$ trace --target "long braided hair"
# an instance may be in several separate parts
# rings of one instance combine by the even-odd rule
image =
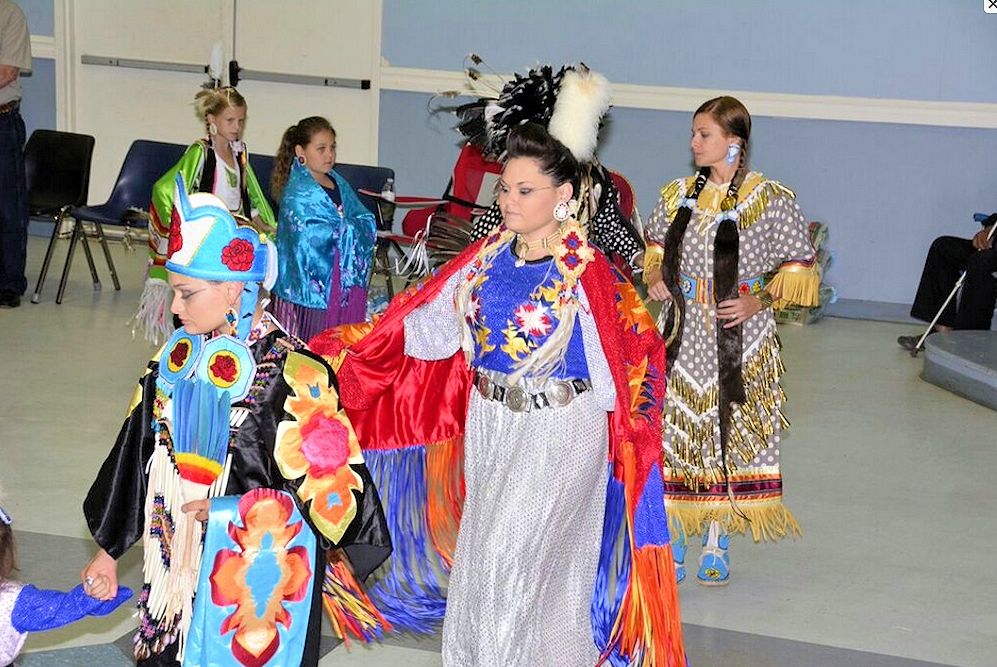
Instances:
[[[738,297],[739,217],[736,209],[739,190],[747,174],[747,156],[751,125],[751,115],[740,101],[730,95],[707,100],[696,110],[694,117],[707,112],[728,136],[741,140],[738,165],[722,202],[714,244],[714,299],[716,303]],[[665,236],[664,245],[667,250],[662,266],[663,279],[672,297],[673,306],[664,331],[673,331],[668,341],[667,354],[669,373],[679,351],[684,325],[685,299],[679,284],[682,242],[697,200],[709,177],[710,167],[698,170],[692,192],[682,202]],[[735,404],[740,405],[746,401],[742,375],[742,324],[726,329],[718,321],[716,330],[718,373],[718,410],[722,466],[725,480],[727,476],[727,448]]]
[[[289,176],[292,161],[296,159],[294,148],[298,146],[306,147],[311,141],[315,134],[322,131],[329,131],[335,140],[336,133],[330,122],[325,117],[314,116],[304,118],[294,125],[288,127],[284,133],[274,161],[270,185],[270,191],[275,201],[280,201],[283,190]]]

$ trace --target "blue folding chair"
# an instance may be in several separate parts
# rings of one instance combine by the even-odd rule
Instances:
[[[103,238],[103,225],[147,228],[148,220],[146,216],[136,214],[135,209],[146,210],[150,204],[153,185],[166,172],[175,165],[186,149],[184,145],[144,140],[136,140],[129,149],[109,198],[105,203],[93,206],[80,206],[72,209],[70,214],[74,220],[70,246],[55,303],[61,303],[67,282],[76,243],[84,234],[83,221],[94,225],[98,238]],[[116,290],[120,290],[119,280],[105,241],[103,246]],[[47,270],[47,263],[44,267],[31,302],[37,303]],[[99,289],[99,283],[95,283],[95,289]]]
[[[394,169],[384,167],[341,163],[337,163],[333,169],[349,182],[357,192],[361,203],[374,214],[377,225],[377,239],[375,247],[373,275],[380,274],[384,276],[389,297],[393,297],[392,275],[388,255],[394,242],[390,239],[394,206],[386,203],[378,196],[389,179],[394,179]],[[400,248],[395,247],[398,253],[403,254]]]

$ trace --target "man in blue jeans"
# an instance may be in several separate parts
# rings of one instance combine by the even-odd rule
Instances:
[[[30,37],[23,12],[10,0],[0,0],[0,307],[17,308],[27,287],[25,272],[28,217],[28,206],[23,155],[25,139],[25,126],[19,110],[21,97],[20,74],[31,70]]]

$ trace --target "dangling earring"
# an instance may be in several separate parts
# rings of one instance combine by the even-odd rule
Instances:
[[[217,127],[215,123],[211,122],[208,126],[208,130],[210,135],[213,136],[217,135],[218,131]]]
[[[306,158],[303,156],[297,156],[296,159],[299,165],[304,166],[306,165]]]
[[[229,335],[236,338],[238,330],[237,325],[238,319],[238,315],[234,308],[230,306],[225,310],[225,318],[229,326]]]
[[[741,145],[736,142],[729,144],[728,149],[726,155],[726,163],[729,165],[733,165],[737,159],[738,156],[741,151]]]
[[[560,223],[562,223],[566,221],[570,215],[570,211],[568,203],[564,201],[560,201],[553,209],[553,218]]]

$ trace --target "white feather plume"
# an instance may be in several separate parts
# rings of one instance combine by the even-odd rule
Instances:
[[[548,130],[551,134],[567,147],[579,162],[588,162],[593,158],[597,144],[600,121],[609,108],[610,92],[610,84],[604,76],[590,70],[582,65],[575,69],[566,71],[562,80]]]

